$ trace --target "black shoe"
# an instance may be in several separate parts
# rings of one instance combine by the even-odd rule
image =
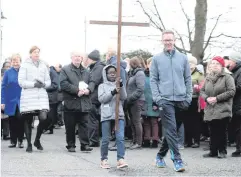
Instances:
[[[226,153],[221,152],[218,154],[218,158],[222,159],[225,158],[226,158]]]
[[[70,147],[68,150],[68,152],[76,152],[74,147]]]
[[[192,146],[192,148],[199,148],[201,146],[197,143],[194,143]]]
[[[205,154],[202,156],[205,158],[209,158],[218,157],[218,154],[214,154],[210,152],[211,153]]]
[[[90,145],[84,145],[86,146],[81,146],[81,149],[79,149],[83,152],[90,152],[94,149],[88,146]]]
[[[97,142],[91,142],[89,146],[90,147],[99,147],[101,145]]]
[[[31,153],[32,151],[32,144],[29,144],[27,147],[26,152],[27,152]]]
[[[19,148],[24,148],[23,143],[21,142],[19,142],[18,145]]]
[[[241,157],[241,151],[237,151],[236,149],[235,153],[234,151],[231,156],[234,157]]]
[[[158,141],[157,140],[153,140],[152,143],[151,147],[153,148],[157,148],[158,146]]]
[[[15,148],[16,146],[16,144],[12,144],[7,147],[11,148]]]
[[[34,145],[38,150],[43,150],[43,148],[40,142],[40,140],[35,140]]]
[[[143,147],[145,148],[149,148],[151,144],[150,145],[150,140],[144,140],[143,143]]]
[[[185,144],[184,146],[185,148],[190,147],[192,147],[192,145],[190,144]]]
[[[4,135],[3,138],[3,140],[9,140],[11,138],[8,136]]]

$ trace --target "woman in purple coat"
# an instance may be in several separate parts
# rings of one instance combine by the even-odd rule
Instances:
[[[2,95],[1,100],[1,106],[3,110],[4,108],[4,113],[9,116],[10,137],[11,141],[11,145],[9,145],[9,148],[13,148],[16,147],[18,140],[18,146],[19,148],[23,148],[23,143],[22,145],[24,133],[24,124],[19,112],[20,102],[21,88],[18,83],[18,72],[20,67],[21,59],[20,55],[18,54],[14,54],[11,58],[11,63],[12,67],[5,72],[2,83],[1,94]]]

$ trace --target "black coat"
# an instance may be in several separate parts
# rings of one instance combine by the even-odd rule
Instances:
[[[79,86],[79,81],[84,81],[87,85],[89,82],[90,78],[89,73],[81,64],[79,68],[78,68],[73,65],[74,64],[70,64],[68,65],[63,67],[60,73],[60,83],[61,89],[63,93],[64,107],[64,111],[69,112],[89,112],[91,107],[91,103],[90,96],[88,95],[84,95],[80,97],[78,96]]]
[[[100,106],[100,102],[98,100],[98,88],[101,83],[103,83],[103,79],[102,74],[103,69],[105,66],[105,64],[100,61],[95,62],[97,63],[92,64],[89,66],[90,76],[89,88],[91,92],[91,100],[92,104],[94,104],[98,106]]]
[[[49,102],[50,104],[54,104],[58,102],[57,95],[58,97],[58,75],[56,71],[55,71],[53,67],[50,67],[50,74],[51,84],[50,86],[46,88],[47,94],[48,92]]]
[[[233,99],[233,114],[235,115],[239,115],[241,119],[241,62],[237,64],[235,68],[233,68],[232,73],[233,73],[233,77],[235,82],[236,89],[236,93]]]

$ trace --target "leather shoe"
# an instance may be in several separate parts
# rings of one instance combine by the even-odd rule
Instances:
[[[26,152],[27,152],[31,153],[32,151],[32,144],[29,144],[27,147]]]
[[[38,150],[43,150],[43,148],[39,140],[35,140],[34,145]]]
[[[95,143],[91,142],[89,146],[90,147],[99,147],[101,145],[97,142],[93,142]]]
[[[83,152],[90,152],[94,149],[88,146],[90,145],[85,145],[80,147],[82,148],[80,150]]]
[[[16,144],[12,144],[7,147],[11,148],[15,148],[16,146]]]

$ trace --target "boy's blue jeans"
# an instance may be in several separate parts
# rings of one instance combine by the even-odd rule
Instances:
[[[102,130],[102,134],[101,151],[101,160],[109,159],[108,158],[108,149],[111,133],[111,121],[113,120],[106,120],[101,123]],[[120,119],[119,122],[119,130],[117,131],[115,131],[116,138],[117,150],[117,161],[121,159],[124,159],[125,152],[124,135],[124,130],[125,124],[124,120]]]

